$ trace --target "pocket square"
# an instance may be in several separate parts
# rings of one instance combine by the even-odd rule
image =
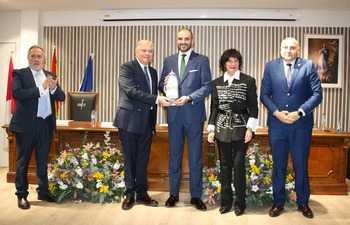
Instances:
[[[197,72],[199,70],[190,70],[189,73],[193,72]]]

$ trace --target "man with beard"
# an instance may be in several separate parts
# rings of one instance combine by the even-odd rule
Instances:
[[[192,49],[194,42],[193,36],[190,29],[186,28],[179,31],[177,35],[177,43],[179,52],[164,59],[162,72],[159,84],[159,90],[163,93],[168,80],[167,75],[173,70],[178,76],[178,81],[179,85],[178,89],[179,97],[175,102],[175,106],[168,107],[167,112],[167,119],[170,143],[170,158],[169,167],[170,189],[170,196],[166,201],[165,206],[170,207],[174,207],[179,200],[179,193],[181,174],[183,150],[186,135],[188,140],[188,154],[190,177],[190,184],[191,204],[195,206],[198,210],[206,211],[206,206],[201,199],[202,193],[202,146],[203,126],[206,116],[204,100],[211,93],[211,74],[208,57],[195,53]]]

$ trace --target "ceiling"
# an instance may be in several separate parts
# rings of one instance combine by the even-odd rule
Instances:
[[[174,1],[164,0],[112,0],[0,0],[0,12],[27,10],[63,11],[96,10],[138,9],[179,9],[183,8],[192,9],[206,9],[210,8],[214,9],[277,9],[300,10],[337,10],[350,11],[350,0],[295,0],[291,1],[275,0],[178,0]]]

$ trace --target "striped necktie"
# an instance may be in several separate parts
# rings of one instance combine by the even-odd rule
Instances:
[[[149,88],[152,93],[151,87],[150,80],[150,79],[148,75],[147,66],[144,67],[144,72],[148,85]]]

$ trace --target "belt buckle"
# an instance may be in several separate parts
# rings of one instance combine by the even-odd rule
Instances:
[[[226,117],[231,117],[232,113],[231,111],[226,111]]]

